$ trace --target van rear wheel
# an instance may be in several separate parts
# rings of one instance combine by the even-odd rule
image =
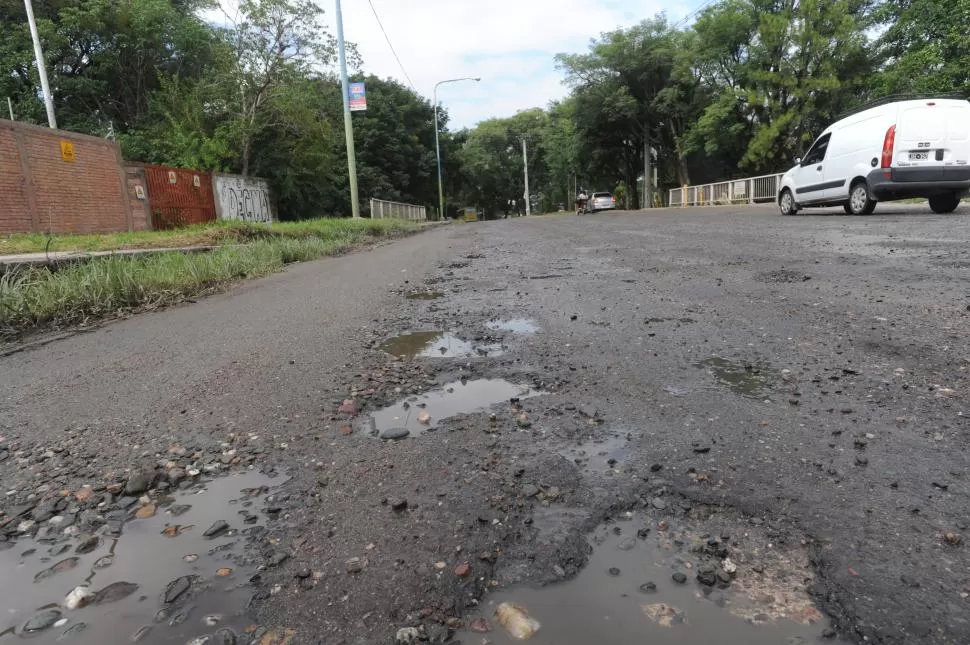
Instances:
[[[863,180],[859,180],[850,187],[849,198],[847,206],[847,212],[855,215],[869,215],[875,210],[876,202],[871,199],[867,183]]]
[[[941,214],[945,214],[952,213],[960,205],[960,196],[954,193],[949,194],[931,196],[928,201],[931,209],[934,213]]]

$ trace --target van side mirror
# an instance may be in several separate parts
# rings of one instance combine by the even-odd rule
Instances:
[[[796,157],[794,158],[794,162],[796,165],[800,165],[802,160],[802,158],[800,157]]]

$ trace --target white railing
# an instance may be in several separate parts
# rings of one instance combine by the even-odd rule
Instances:
[[[386,219],[390,218],[403,219],[414,221],[423,221],[427,220],[427,210],[425,206],[421,206],[375,199],[370,199],[370,213],[372,219]]]
[[[774,201],[777,196],[782,173],[762,176],[673,189],[669,191],[669,206],[698,206],[769,202]]]

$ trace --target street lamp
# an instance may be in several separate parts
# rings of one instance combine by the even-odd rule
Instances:
[[[478,82],[482,79],[479,77],[463,77],[452,79],[444,80],[435,84],[433,94],[435,129],[436,154],[439,197],[439,218],[445,217],[445,207],[442,178],[442,171],[439,136],[437,89],[443,84],[465,81],[471,81]]]

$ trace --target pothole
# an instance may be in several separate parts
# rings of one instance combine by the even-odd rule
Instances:
[[[374,412],[369,419],[373,433],[384,439],[399,439],[435,430],[442,421],[460,414],[467,414],[483,410],[503,402],[512,404],[512,400],[533,397],[542,393],[528,386],[516,384],[502,379],[480,379],[449,383],[439,390],[416,396]]]
[[[776,377],[770,367],[762,363],[751,363],[734,361],[720,357],[714,356],[696,363],[696,367],[705,369],[723,386],[735,393],[745,397],[762,399],[770,394]]]
[[[416,292],[408,293],[405,297],[409,300],[435,300],[444,297],[444,293],[433,291],[426,291],[424,292]]]
[[[488,639],[498,645],[516,643],[500,622],[528,631],[536,626],[518,614],[520,609],[541,626],[528,641],[538,644],[607,642],[618,645],[680,645],[684,643],[718,643],[722,645],[817,644],[839,642],[827,628],[828,622],[814,604],[807,590],[814,578],[805,549],[798,547],[784,551],[758,527],[750,527],[736,537],[698,532],[689,521],[676,527],[673,517],[664,529],[644,514],[632,513],[623,521],[602,525],[591,536],[592,553],[586,566],[574,580],[537,589],[522,588],[499,592],[484,602],[481,617],[469,623],[475,631],[490,631]],[[564,524],[573,524],[577,518],[569,515],[539,518],[554,533]],[[723,518],[713,518],[722,526]]]
[[[584,469],[594,472],[603,473],[615,472],[619,470],[624,459],[627,455],[630,441],[626,435],[607,435],[571,445],[560,451],[561,455]]]
[[[276,481],[255,471],[211,480],[175,494],[148,499],[122,498],[114,511],[75,508],[74,503],[60,515],[61,522],[50,522],[31,537],[20,537],[13,548],[0,552],[0,606],[2,610],[0,641],[5,636],[40,637],[43,642],[61,641],[83,645],[129,641],[148,644],[186,643],[210,635],[209,643],[243,642],[249,624],[244,612],[251,592],[248,581],[257,568],[243,558],[243,534],[262,530],[261,503]]]
[[[496,331],[502,331],[520,334],[532,334],[540,331],[537,323],[533,320],[525,318],[513,318],[511,319],[497,319],[486,322],[485,326],[489,329]]]
[[[479,356],[497,356],[503,352],[500,344],[489,344],[479,345],[466,341],[451,333],[439,331],[424,331],[399,335],[389,339],[379,346],[381,350],[391,355],[403,358],[461,358]]]

